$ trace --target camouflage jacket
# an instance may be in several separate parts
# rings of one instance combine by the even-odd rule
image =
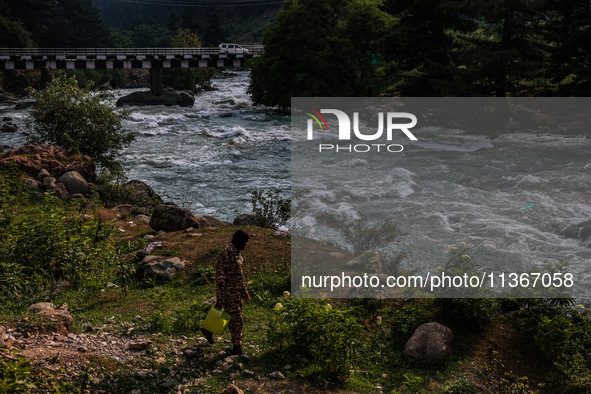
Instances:
[[[230,300],[237,301],[246,298],[246,289],[243,274],[243,259],[240,253],[231,242],[223,249],[219,257],[216,268],[216,294],[217,300],[226,303]]]

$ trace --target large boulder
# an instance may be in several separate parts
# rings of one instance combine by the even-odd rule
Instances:
[[[57,309],[48,309],[39,311],[36,316],[51,323],[53,327],[58,333],[62,333],[69,332],[73,322],[73,318],[68,311],[66,303]]]
[[[429,322],[418,327],[405,345],[403,349],[404,354],[409,357],[432,364],[439,364],[443,363],[451,356],[453,335],[452,331],[447,327],[439,323],[433,322]]]
[[[66,188],[67,192],[71,195],[81,193],[79,194],[83,194],[87,192],[89,188],[89,186],[87,182],[82,175],[75,171],[69,171],[62,175],[57,181],[58,184],[63,184]]]
[[[181,92],[168,88],[166,88],[160,96],[156,96],[149,91],[142,91],[134,92],[126,96],[119,98],[116,103],[117,107],[126,106],[160,105],[171,106],[179,105],[178,106],[192,107],[195,100],[194,96],[182,91]]]
[[[1,132],[8,133],[14,133],[18,131],[18,127],[16,124],[12,123],[8,122],[10,123],[5,123],[0,130]]]
[[[6,70],[3,83],[3,88],[7,91],[15,94],[19,96],[26,96],[28,93],[27,89],[33,85],[29,77],[30,71],[26,70]]]
[[[127,203],[142,207],[150,207],[163,204],[163,200],[150,186],[143,182],[138,180],[131,180],[123,185],[123,190],[126,195],[124,199]]]
[[[234,219],[233,224],[238,226],[245,225],[257,225],[257,221],[255,216],[252,214],[241,214]]]
[[[198,215],[197,219],[199,223],[199,228],[216,227],[224,227],[225,223],[219,219],[212,216],[207,215],[203,216],[204,215]]]
[[[220,394],[244,394],[244,391],[233,384],[231,384],[223,390]]]
[[[591,238],[591,220],[574,225],[570,226],[563,231],[563,235],[568,238],[583,240],[587,240],[587,239]]]
[[[156,231],[162,230],[167,232],[180,231],[191,227],[196,229],[201,227],[198,219],[192,212],[187,209],[181,208],[172,203],[166,203],[155,207],[150,220],[149,225]]]
[[[168,281],[172,279],[177,272],[183,270],[185,267],[185,262],[181,261],[178,257],[166,258],[167,257],[149,255],[149,256],[144,257],[136,267],[136,276],[140,281],[149,278],[158,281]]]

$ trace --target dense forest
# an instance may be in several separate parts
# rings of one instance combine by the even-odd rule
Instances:
[[[168,0],[146,0],[130,2],[115,0],[68,0],[57,2],[46,0],[0,0],[0,46],[79,47],[169,47],[181,28],[198,34],[202,46],[215,46],[227,40],[243,43],[263,42],[266,53],[252,64],[251,93],[255,102],[286,107],[293,96],[365,96],[388,92],[409,96],[587,95],[591,82],[591,6],[589,0],[502,0],[491,2],[464,0],[288,0],[284,2],[242,0],[225,3],[211,1],[187,2]]]
[[[278,12],[281,4],[276,1],[263,1],[251,6],[243,2],[232,2],[233,6],[229,7],[219,2],[219,7],[212,7],[213,3],[191,6],[187,3],[149,0],[140,4],[113,0],[66,0],[58,2],[47,0],[0,0],[0,47],[135,47],[170,46],[172,38],[181,29],[190,29],[193,33],[197,33],[204,45],[213,46],[230,39],[242,43],[254,43],[260,41],[264,27]]]
[[[263,37],[266,52],[253,64],[251,90],[254,100],[259,103],[289,107],[290,97],[307,96],[366,96],[386,91],[407,96],[426,96],[587,95],[591,82],[591,14],[589,0],[556,1],[552,0],[471,1],[443,0],[386,0],[382,2],[367,0],[288,0]]]
[[[104,22],[96,5],[90,0],[65,0],[61,1],[39,0],[0,0],[0,46],[14,47],[109,47],[113,44],[110,32]]]
[[[206,46],[215,46],[228,39],[242,43],[254,43],[260,41],[264,27],[277,13],[281,7],[282,1],[274,0],[243,0],[224,2],[213,0],[200,1],[170,0],[147,0],[126,2],[118,0],[95,0],[96,5],[101,9],[103,17],[108,26],[116,32],[133,30],[142,25],[155,27],[156,29],[174,31],[180,28],[189,28],[192,32],[197,32]]]

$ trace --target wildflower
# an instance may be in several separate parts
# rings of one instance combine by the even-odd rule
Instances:
[[[275,310],[279,310],[283,308],[283,305],[280,303],[276,303],[275,307],[274,308]]]
[[[376,325],[378,325],[382,324],[382,318],[381,316],[377,316],[376,319]]]
[[[291,294],[290,293],[289,291],[284,291],[283,293],[283,297],[285,298],[289,298]]]

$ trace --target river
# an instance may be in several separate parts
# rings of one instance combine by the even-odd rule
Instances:
[[[156,106],[146,107],[133,107],[129,119],[124,122],[124,127],[134,133],[136,140],[123,152],[122,161],[128,178],[144,181],[166,200],[172,201],[198,215],[210,215],[228,221],[240,214],[250,212],[250,194],[257,189],[275,189],[290,190],[290,116],[267,115],[264,107],[253,105],[246,92],[249,80],[249,72],[235,72],[233,77],[212,80],[216,90],[197,94],[193,108]],[[24,120],[28,110],[14,110],[12,106],[2,105],[0,107],[0,118],[11,117],[21,130],[25,130]],[[2,132],[0,141],[5,145],[20,146],[26,141],[23,133],[8,134]],[[135,90],[124,89],[115,91],[117,98]]]
[[[486,270],[511,269],[518,271],[545,261],[552,263],[565,260],[581,288],[591,289],[591,273],[588,265],[591,260],[591,242],[562,237],[561,231],[570,225],[591,219],[591,203],[589,189],[591,182],[591,139],[586,135],[573,136],[548,133],[534,138],[525,133],[506,134],[494,139],[480,135],[470,135],[458,130],[452,134],[425,129],[411,152],[399,154],[390,164],[391,170],[371,187],[345,187],[345,195],[335,197],[330,191],[307,199],[311,216],[327,208],[336,198],[342,201],[338,210],[353,212],[356,206],[373,206],[375,200],[387,196],[394,200],[388,215],[401,226],[406,235],[398,239],[393,249],[407,253],[407,267],[430,269],[445,265],[448,245],[466,242],[474,259]],[[139,179],[151,185],[156,192],[199,215],[211,215],[229,221],[239,214],[250,211],[250,197],[253,190],[276,188],[290,190],[290,116],[267,115],[265,107],[253,105],[246,92],[250,75],[238,71],[234,77],[214,81],[215,90],[198,94],[193,108],[169,107],[134,107],[125,125],[137,138],[123,153],[122,160],[129,179]],[[9,117],[23,130],[27,111],[1,104],[0,118]],[[0,138],[4,145],[20,146],[25,140],[24,133],[1,133]],[[133,90],[118,90],[115,95],[127,94]],[[353,165],[364,166],[363,160],[357,160]],[[310,169],[311,176],[323,169]],[[582,298],[591,298],[579,293]]]

